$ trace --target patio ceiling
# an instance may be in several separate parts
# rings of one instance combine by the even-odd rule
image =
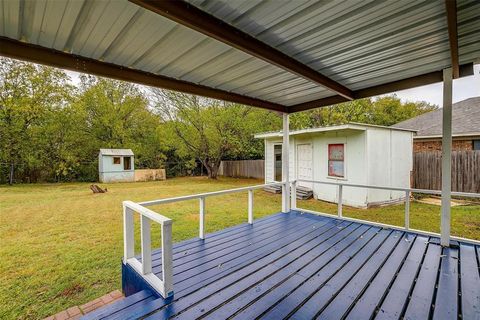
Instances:
[[[88,73],[109,77],[241,103],[278,111],[294,112],[442,81],[442,70],[451,66],[459,76],[472,75],[472,62],[480,57],[480,2],[473,0],[461,0],[457,2],[401,0],[391,1],[284,1],[220,0],[216,1],[194,0],[183,2],[133,0],[85,1],[42,1],[0,0],[0,54],[6,56]]]

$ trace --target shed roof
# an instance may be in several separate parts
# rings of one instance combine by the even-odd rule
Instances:
[[[100,148],[100,155],[115,156],[133,156],[134,154],[132,150],[130,149],[106,149],[102,148],[101,150]]]
[[[317,133],[339,131],[365,131],[371,128],[378,128],[387,130],[404,131],[415,132],[416,130],[405,128],[398,128],[367,124],[352,122],[340,125],[328,126],[313,128],[303,129],[290,131],[290,136]],[[268,132],[256,134],[253,136],[256,138],[272,138],[283,137],[282,131],[277,131],[273,132]]]
[[[480,135],[480,97],[474,97],[452,104],[452,134],[455,136]],[[436,137],[442,137],[442,109],[438,109],[421,115],[416,117],[396,124],[392,126],[417,130],[417,138]]]
[[[460,76],[473,74],[471,63],[480,57],[480,2],[474,0],[442,1],[323,1],[301,0],[287,2],[267,1],[190,0],[186,1],[109,0],[105,1],[38,1],[0,0],[0,16],[4,16],[0,28],[0,54],[7,56],[79,71],[286,112],[293,112],[442,81],[442,69],[460,64]]]

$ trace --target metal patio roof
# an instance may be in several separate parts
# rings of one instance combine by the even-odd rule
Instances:
[[[90,1],[83,0],[69,1],[46,0],[42,1],[0,0],[0,54],[11,57],[114,78],[287,112],[293,112],[441,81],[443,69],[452,66],[458,70],[460,76],[473,74],[472,64],[480,55],[480,2],[475,0],[439,1],[396,0],[392,1],[323,1],[300,0],[290,1],[217,0],[166,1],[124,0]]]

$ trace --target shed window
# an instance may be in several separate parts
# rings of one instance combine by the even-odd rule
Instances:
[[[328,144],[328,175],[334,177],[344,177],[344,164],[345,160],[344,153],[345,147],[344,149],[344,144]]]
[[[121,162],[121,161],[120,157],[113,157],[113,164],[120,164]]]
[[[473,150],[480,150],[480,140],[473,140]]]
[[[131,170],[131,157],[127,156],[128,157],[124,157],[124,170]]]

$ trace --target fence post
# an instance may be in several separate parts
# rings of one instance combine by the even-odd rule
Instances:
[[[297,187],[297,182],[295,179],[291,184],[291,195],[290,193],[291,199],[291,208],[292,210],[296,210],[297,209],[297,205],[296,200],[297,200],[296,196],[297,192],[296,193]]]
[[[406,191],[405,193],[406,197],[405,202],[405,229],[408,230],[409,230],[410,212],[410,191]]]
[[[338,198],[337,215],[341,218],[343,216],[342,211],[342,206],[343,194],[342,196],[343,191],[343,187],[340,183],[340,185],[338,185]]]
[[[144,275],[152,272],[152,267],[151,258],[152,260],[151,251],[151,236],[150,219],[141,214],[141,245],[142,267],[142,272]]]
[[[204,239],[205,238],[204,231],[205,213],[205,197],[200,197],[199,199],[200,203],[199,214],[200,214],[199,225],[199,237],[200,239]]]
[[[248,191],[248,222],[249,224],[253,224],[253,190],[251,189],[249,190]]]
[[[126,200],[123,203],[123,211],[124,233],[124,264],[129,259],[134,257],[134,221],[133,210],[126,206]]]
[[[172,226],[171,221],[162,224],[161,232],[162,242],[162,269],[164,288],[164,293],[165,297],[173,295],[173,264],[172,241]]]

